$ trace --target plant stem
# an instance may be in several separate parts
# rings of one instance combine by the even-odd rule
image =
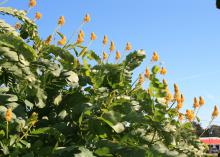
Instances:
[[[202,133],[199,137],[200,137],[207,131],[214,119],[214,118],[213,116],[209,123],[207,127]]]
[[[8,140],[8,134],[9,124],[7,120],[6,125],[6,137]]]

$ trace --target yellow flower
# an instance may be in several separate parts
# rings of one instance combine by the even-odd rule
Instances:
[[[62,46],[63,45],[66,43],[66,37],[64,35],[61,40],[58,41],[58,44]]]
[[[42,14],[40,12],[36,12],[35,16],[36,17],[34,18],[38,20],[42,18]]]
[[[65,20],[64,16],[61,16],[58,21],[58,25],[63,26],[65,22]]]
[[[183,115],[184,114],[180,113],[178,115],[178,120],[181,121],[183,120]]]
[[[185,99],[183,94],[181,94],[181,102],[183,103]]]
[[[132,48],[131,43],[127,42],[126,45],[125,51],[126,49],[126,51],[130,51]]]
[[[106,45],[108,42],[108,37],[105,35],[104,34],[103,45]]]
[[[179,89],[177,85],[178,84],[174,84],[174,90],[175,94],[174,92],[174,97],[177,101],[180,97]]]
[[[168,104],[173,98],[173,97],[171,93],[167,87],[166,92],[166,98],[165,96],[166,104]]]
[[[165,75],[167,72],[167,70],[163,67],[162,66],[160,73],[161,75]]]
[[[199,107],[199,104],[197,98],[195,96],[194,101],[193,107],[195,108],[195,109]]]
[[[165,79],[163,79],[163,82],[164,86],[168,86],[168,85]]]
[[[105,60],[109,57],[108,56],[106,52],[103,52],[103,60]]]
[[[174,84],[174,90],[175,92],[179,92],[179,88],[177,84]]]
[[[30,0],[29,2],[29,6],[30,8],[36,6],[37,2],[36,4],[36,0]]]
[[[82,34],[80,33],[79,32],[78,37],[76,43],[79,44],[83,42],[84,40],[84,38]]]
[[[86,14],[84,18],[84,22],[86,23],[90,22],[91,19],[89,14]]]
[[[80,30],[79,35],[80,33],[83,38],[84,38],[84,34],[83,30]]]
[[[139,75],[139,82],[137,83],[142,84],[144,83],[144,78],[140,73]]]
[[[194,112],[191,110],[187,109],[186,112],[186,117],[189,121],[193,121],[194,117]]]
[[[8,108],[6,112],[5,118],[7,122],[10,122],[12,118],[12,112],[11,108]]]
[[[214,110],[212,114],[212,117],[215,118],[219,115],[218,107],[215,105]]]
[[[89,39],[94,40],[96,39],[96,36],[94,32],[91,33],[91,38]]]
[[[199,100],[199,105],[202,106],[206,103],[205,102],[204,100],[200,95]]]
[[[121,56],[119,51],[116,51],[116,60],[119,60]]]
[[[150,71],[147,67],[145,71],[145,76],[146,78],[150,78]]]
[[[177,99],[177,109],[180,110],[183,106],[183,102],[182,104],[181,99]]]
[[[17,30],[21,28],[21,24],[17,22],[16,21],[15,28]]]
[[[49,35],[45,41],[45,44],[48,45],[51,43],[52,39],[52,35],[50,35],[50,37]]]
[[[111,41],[110,46],[110,52],[113,52],[115,49],[115,45],[113,41]]]
[[[159,57],[156,51],[154,51],[153,54],[151,61],[155,61],[155,62],[159,60]]]

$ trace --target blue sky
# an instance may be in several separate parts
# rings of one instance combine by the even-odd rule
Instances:
[[[199,114],[202,120],[204,126],[207,124],[215,104],[220,107],[220,65],[219,61],[220,55],[220,10],[215,9],[215,0],[206,1],[196,0],[187,0],[181,1],[171,0],[167,1],[161,0],[111,0],[107,1],[95,0],[38,0],[38,5],[30,13],[30,17],[33,17],[36,11],[40,11],[43,15],[42,20],[37,21],[41,35],[44,38],[53,32],[56,26],[57,20],[59,16],[64,15],[66,19],[66,24],[60,31],[69,36],[78,27],[81,22],[83,17],[86,13],[90,14],[92,19],[90,23],[86,24],[83,29],[87,35],[88,40],[90,32],[94,31],[98,38],[90,48],[101,52],[101,44],[103,36],[107,34],[110,40],[114,40],[118,50],[123,51],[126,41],[131,42],[134,49],[145,49],[148,58],[137,72],[142,72],[149,62],[151,56],[154,50],[158,52],[161,60],[168,71],[166,78],[169,84],[177,83],[184,94],[186,100],[184,110],[192,106],[194,96],[203,96],[206,102],[205,106],[201,110]],[[27,9],[28,0],[10,0],[5,6],[10,6],[22,9]],[[220,125],[220,117],[215,120],[215,124]]]

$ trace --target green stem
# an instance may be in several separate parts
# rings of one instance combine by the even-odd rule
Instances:
[[[214,118],[213,116],[209,123],[207,127],[202,133],[199,137],[200,137],[207,131],[214,119]]]
[[[156,129],[154,129],[154,133],[152,139],[150,143],[153,144],[156,133]]]
[[[8,134],[9,124],[7,120],[6,125],[6,137],[8,140]]]
[[[68,44],[74,37],[78,31],[82,28],[85,23],[86,22],[82,22],[78,28],[77,27],[76,32],[75,30],[70,38],[63,47],[64,49]]]

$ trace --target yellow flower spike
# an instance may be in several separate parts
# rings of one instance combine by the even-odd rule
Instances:
[[[105,35],[104,34],[103,45],[106,45],[108,42],[108,37]]]
[[[173,98],[172,93],[170,92],[168,88],[166,90],[166,98],[165,96],[166,104],[168,104]]]
[[[167,82],[164,78],[163,80],[163,84],[166,86],[168,86]]]
[[[181,99],[177,99],[177,109],[180,110],[183,106],[183,102],[182,104]]]
[[[84,39],[83,35],[79,33],[78,36],[76,43],[79,44],[83,42],[84,40]]]
[[[190,122],[193,121],[194,117],[194,112],[191,110],[187,109],[186,112],[186,117]]]
[[[35,17],[35,19],[40,20],[42,18],[42,14],[40,12],[36,12]]]
[[[212,117],[215,118],[219,115],[218,107],[215,105],[214,110],[212,114]]]
[[[194,99],[194,104],[193,105],[194,109],[198,108],[199,107],[199,103],[196,97]]]
[[[178,114],[178,119],[179,121],[183,121],[183,114],[181,113]]]
[[[17,30],[21,28],[21,24],[17,22],[16,21],[15,28]]]
[[[37,3],[36,0],[30,0],[29,3],[29,7],[31,8],[35,6],[36,6]]]
[[[62,46],[65,45],[66,41],[66,37],[64,35],[61,40],[58,41],[58,44]]]
[[[159,57],[156,51],[154,51],[153,54],[151,61],[155,61],[155,62],[159,60]]]
[[[113,52],[115,49],[115,45],[113,41],[111,41],[110,46],[110,52]]]
[[[175,92],[179,92],[179,88],[177,84],[174,84],[174,90]]]
[[[120,59],[121,55],[119,51],[116,51],[116,60],[118,61]]]
[[[145,77],[149,79],[150,77],[150,70],[147,68],[146,67],[145,73]]]
[[[60,16],[59,20],[58,21],[58,25],[63,26],[65,22],[65,20],[64,16]]]
[[[141,73],[140,75],[139,73],[139,82],[138,83],[142,85],[144,82],[144,78]]]
[[[181,102],[182,104],[185,100],[184,96],[185,95],[181,94]]]
[[[164,67],[162,67],[160,73],[162,75],[166,75],[167,71]]]
[[[205,102],[204,100],[200,95],[199,100],[199,105],[202,106],[206,103]]]
[[[84,18],[84,22],[87,23],[91,21],[90,15],[88,14],[86,14]]]
[[[52,39],[52,35],[50,35],[50,37],[49,35],[45,41],[45,44],[48,45],[51,43]]]
[[[130,42],[128,42],[127,41],[126,46],[125,50],[127,51],[130,51],[132,48],[132,46]]]
[[[5,118],[7,122],[10,122],[12,118],[12,112],[11,108],[8,108],[6,112]]]
[[[84,34],[83,30],[80,30],[79,35],[80,33],[83,38],[84,38]]]
[[[107,60],[108,56],[106,52],[103,52],[103,60]]]
[[[90,39],[92,40],[96,40],[96,36],[94,32],[92,32],[91,35]]]

